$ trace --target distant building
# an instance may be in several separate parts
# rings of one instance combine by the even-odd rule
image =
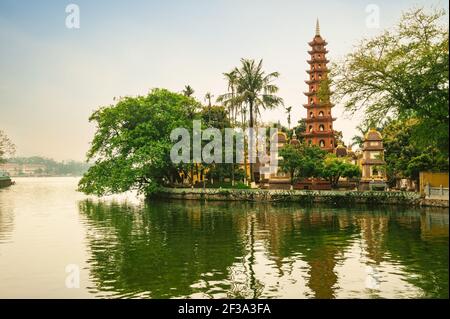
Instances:
[[[1,171],[7,174],[5,175],[12,176],[17,176],[20,174],[21,170],[21,166],[20,164],[12,163],[2,163],[4,164],[0,164],[0,171]]]
[[[45,173],[47,169],[46,165],[42,164],[28,164],[8,163],[3,163],[5,164],[0,164],[0,171],[6,172],[5,173],[9,176],[37,176],[45,174]]]

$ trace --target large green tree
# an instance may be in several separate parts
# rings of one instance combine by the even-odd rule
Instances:
[[[388,182],[391,186],[395,186],[397,181],[402,178],[408,178],[418,182],[420,171],[448,171],[448,158],[433,145],[423,146],[417,143],[414,134],[414,130],[416,123],[416,119],[410,119],[405,121],[398,120],[394,120],[386,124],[382,130],[385,153],[384,158],[386,162]]]
[[[292,186],[297,179],[312,177],[319,177],[321,173],[322,162],[323,162],[326,152],[315,146],[307,146],[304,142],[299,144],[287,144],[280,149],[279,153],[282,158],[280,161],[279,166],[283,172],[290,173],[290,180]]]
[[[367,120],[370,124],[383,122],[388,114],[395,119],[403,119],[414,118],[418,120],[412,131],[415,137],[415,142],[424,145],[436,145],[441,152],[448,154],[448,143],[449,115],[448,111],[449,75],[448,24],[442,22],[446,14],[444,10],[435,10],[428,12],[421,8],[405,12],[396,27],[385,31],[380,35],[361,42],[352,53],[348,54],[342,62],[334,65],[332,69],[332,76],[336,99],[342,102],[347,110],[351,112],[363,110]]]
[[[339,158],[334,154],[328,154],[324,160],[321,168],[321,172],[320,176],[328,180],[333,188],[337,187],[340,178],[343,177],[348,178],[352,178],[359,177],[361,174],[360,170],[358,166],[347,162],[346,158]]]
[[[288,173],[290,177],[290,181],[291,187],[297,179],[300,174],[301,161],[302,159],[300,148],[290,144],[286,144],[279,152],[282,159],[280,161],[279,166],[283,172]]]
[[[179,177],[178,167],[174,165],[170,159],[170,150],[173,144],[170,139],[170,134],[173,129],[181,127],[189,130],[192,126],[192,117],[195,109],[199,107],[198,102],[189,97],[162,89],[153,89],[147,96],[129,97],[122,98],[117,104],[101,107],[91,115],[90,121],[96,123],[97,129],[87,155],[88,160],[94,161],[94,165],[90,167],[88,171],[79,182],[79,189],[88,194],[102,195],[126,191],[133,188],[148,194],[155,190],[160,185],[173,182]]]

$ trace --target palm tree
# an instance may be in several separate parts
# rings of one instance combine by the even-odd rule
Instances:
[[[194,166],[198,169],[197,165],[196,165],[193,163],[188,164],[188,165],[190,172],[190,179],[191,187],[194,187]],[[190,85],[186,85],[182,92],[184,96],[189,97],[193,96],[194,90]],[[188,108],[188,115],[190,120],[193,120],[195,116],[196,111],[197,111],[195,106]]]
[[[182,90],[183,95],[188,96],[186,97],[191,97],[195,91],[194,90],[190,85],[186,85],[183,91]]]
[[[235,126],[237,117],[238,107],[238,102],[236,98],[237,82],[237,73],[235,69],[230,72],[226,73],[228,72],[223,73],[224,76],[228,83],[228,92],[224,94],[218,96],[217,102],[223,103],[224,106],[228,108],[229,116],[230,120]]]
[[[358,146],[360,147],[358,148],[362,148],[364,143],[365,135],[368,131],[368,126],[366,125],[358,125],[356,128],[359,134],[352,137],[351,147]]]
[[[205,101],[209,102],[208,103],[208,107],[211,108],[212,104],[211,103],[211,98],[214,96],[209,92],[208,91],[205,95]]]
[[[285,107],[287,115],[288,128],[290,131],[291,119],[291,114],[292,106],[288,106],[290,107]]]
[[[274,72],[267,74],[262,70],[262,59],[257,63],[252,59],[241,59],[241,67],[235,69],[237,76],[237,99],[247,105],[249,112],[249,127],[253,130],[256,120],[256,116],[259,112],[260,108],[265,109],[270,109],[283,104],[283,99],[275,95],[278,91],[278,87],[272,83],[274,79],[278,78],[279,74],[278,72]],[[253,155],[253,132],[250,133],[250,146],[249,153]],[[253,169],[252,165],[250,165],[250,182],[254,181]]]
[[[236,127],[238,112],[241,116],[241,127],[245,132],[246,111],[242,101],[237,98],[236,94],[238,81],[236,68],[231,71],[223,73],[224,76],[228,83],[228,87],[227,88],[228,92],[218,96],[217,102],[222,103],[228,110],[229,118],[231,123]],[[232,185],[234,185],[234,165],[233,163],[232,174]],[[244,169],[245,173],[244,178],[244,184],[247,180],[247,171],[248,170]],[[247,159],[244,155],[244,167],[247,168]]]

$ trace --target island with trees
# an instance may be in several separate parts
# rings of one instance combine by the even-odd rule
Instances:
[[[93,164],[79,181],[79,190],[87,194],[104,195],[135,189],[149,197],[171,191],[204,193],[208,190],[215,192],[271,192],[270,179],[282,181],[280,189],[293,193],[297,192],[345,189],[344,193],[360,191],[359,184],[365,179],[370,188],[381,184],[385,194],[394,193],[398,197],[401,190],[416,191],[403,196],[416,199],[419,191],[419,176],[421,172],[448,172],[448,29],[439,22],[446,13],[440,9],[427,10],[419,8],[404,13],[396,27],[385,31],[380,35],[362,41],[340,61],[334,61],[327,67],[325,43],[318,26],[311,47],[308,73],[307,116],[291,127],[291,114],[298,111],[291,106],[285,106],[276,83],[279,72],[265,70],[263,60],[242,59],[238,66],[223,74],[226,84],[225,92],[218,96],[215,103],[210,92],[204,94],[204,103],[194,98],[194,88],[187,85],[177,93],[161,88],[152,89],[147,95],[121,98],[113,105],[103,106],[94,112],[89,119],[97,128],[86,158]],[[245,139],[244,163],[210,163],[190,161],[174,163],[170,160],[170,151],[174,144],[170,133],[181,126],[191,133],[196,120],[201,122],[203,130],[212,127],[224,131],[227,127],[245,131],[250,128],[267,127],[277,128],[284,146],[279,149],[280,161],[275,175],[269,176],[258,173],[259,164],[249,163],[248,158],[252,152],[252,136]],[[364,118],[358,127],[361,135],[353,137],[353,145],[344,145],[342,133],[333,129],[332,105],[331,100],[344,106],[348,113],[363,112]],[[261,112],[270,109],[276,109],[287,115],[288,128],[276,123],[262,123]],[[202,139],[202,147],[213,141],[211,137]],[[381,146],[380,151],[370,150],[375,144]]]

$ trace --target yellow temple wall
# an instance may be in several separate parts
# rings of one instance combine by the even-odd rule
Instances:
[[[447,188],[449,187],[449,173],[447,172],[420,172],[419,178],[420,180],[420,193],[424,193],[424,189],[426,184],[430,184],[431,187],[440,187],[442,184],[442,187]]]

